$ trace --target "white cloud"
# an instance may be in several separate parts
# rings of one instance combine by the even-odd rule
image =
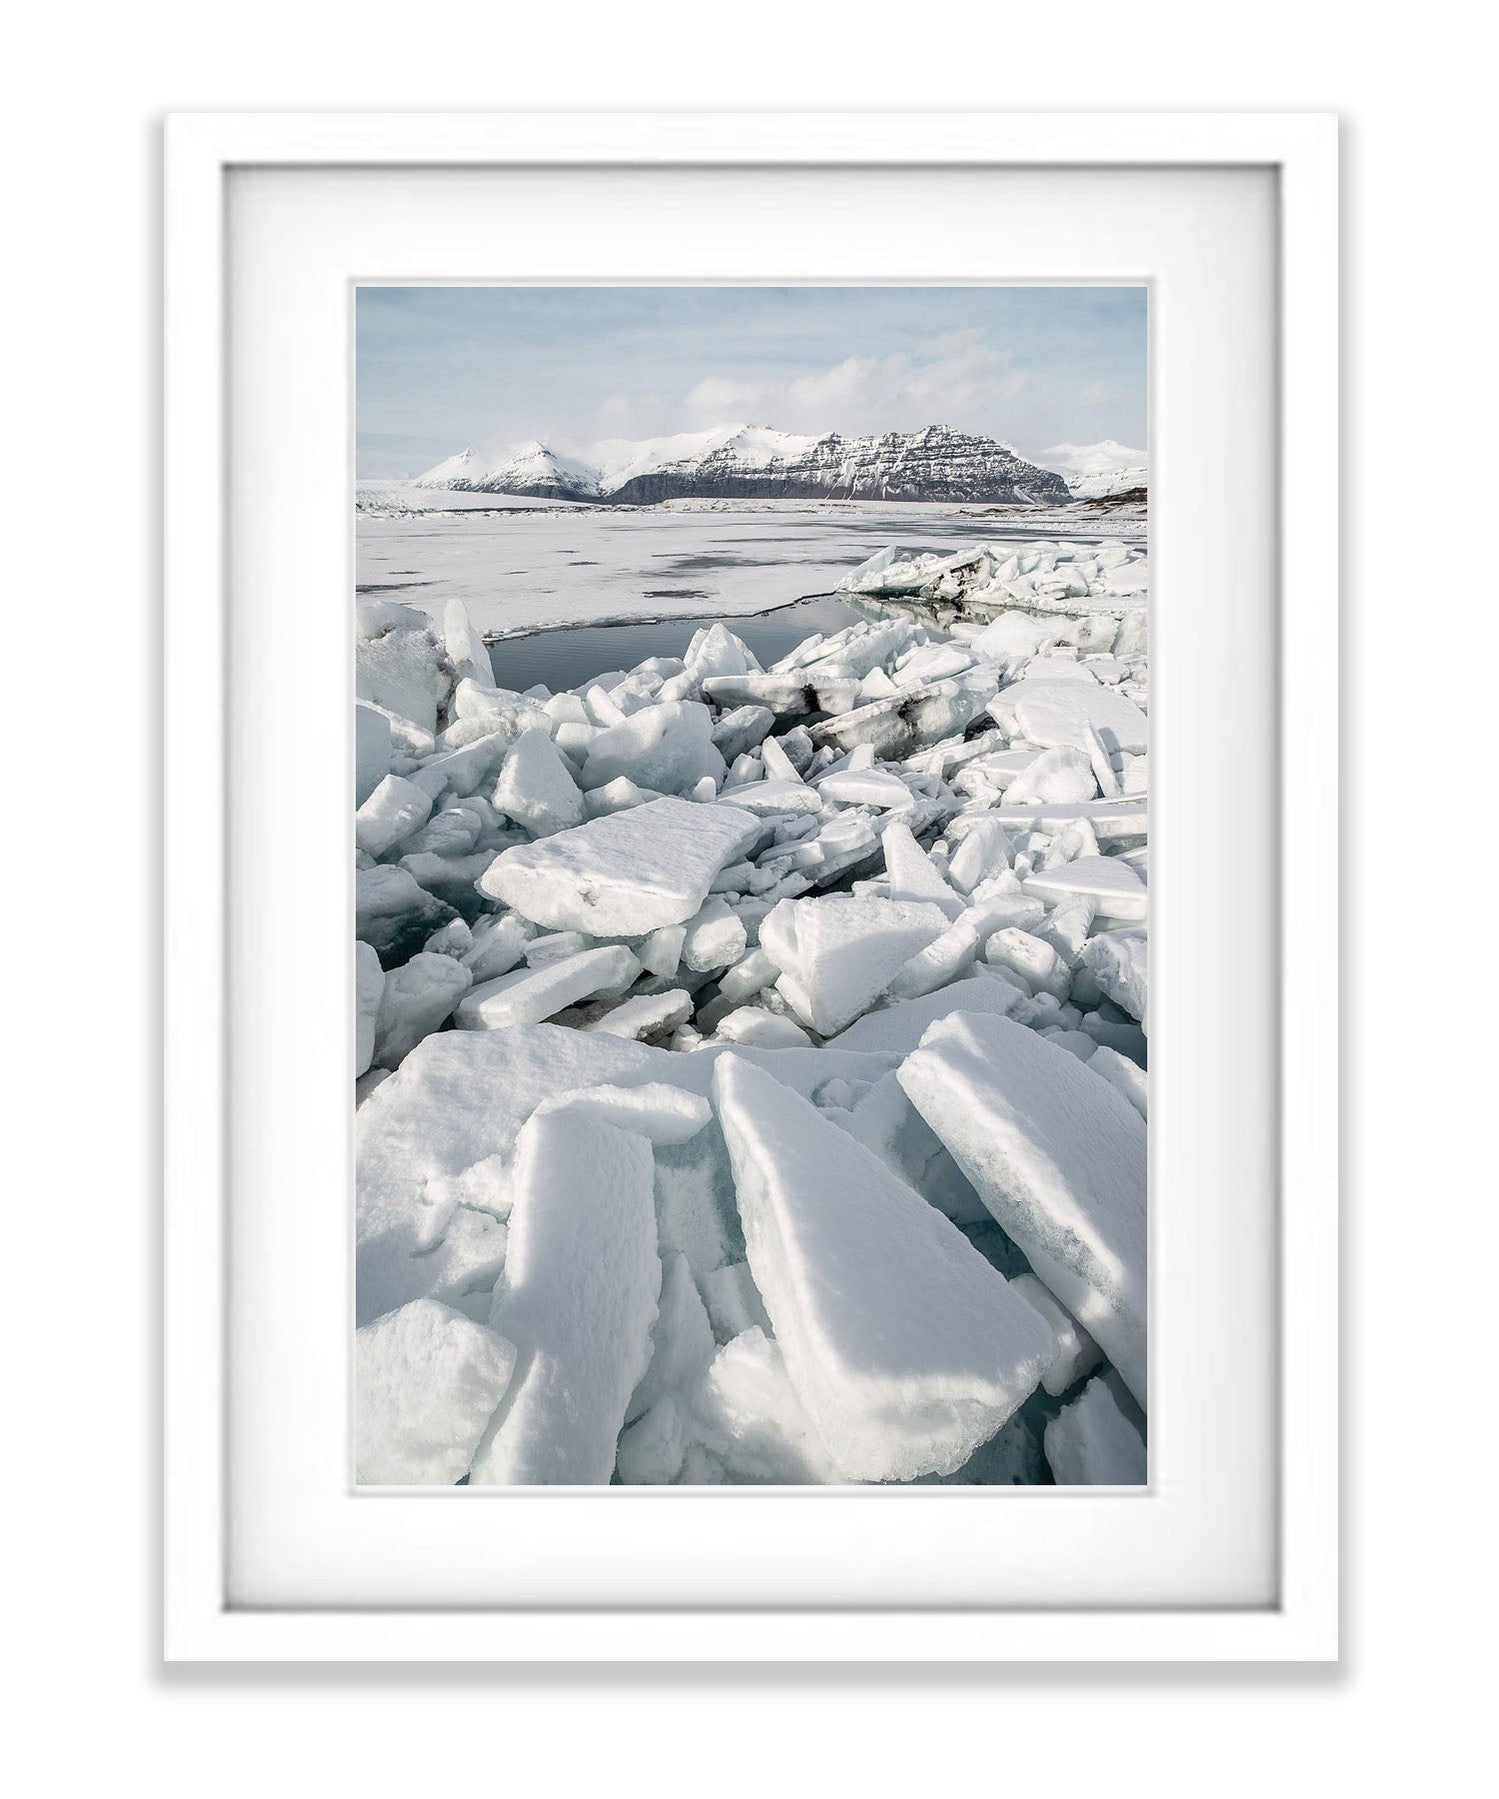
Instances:
[[[796,376],[741,379],[714,377],[699,382],[686,397],[686,408],[694,422],[704,426],[741,420],[791,431],[820,432],[835,430],[847,435],[894,430],[914,430],[933,423],[993,432],[1002,424],[995,407],[1028,390],[1030,377],[1012,366],[1011,355],[988,344],[981,327],[936,336],[913,351],[881,356],[852,356],[820,372]]]

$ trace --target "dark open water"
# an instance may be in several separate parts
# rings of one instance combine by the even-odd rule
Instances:
[[[829,634],[875,614],[874,609],[859,610],[838,597],[827,595],[804,599],[768,612],[740,617],[685,617],[617,624],[556,628],[502,640],[491,645],[491,660],[497,685],[516,692],[540,684],[555,692],[573,688],[610,671],[627,671],[650,657],[682,657],[695,631],[721,621],[752,649],[764,667],[770,666],[815,632]]]

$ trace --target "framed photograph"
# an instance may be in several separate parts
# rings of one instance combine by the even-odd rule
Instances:
[[[778,1661],[1325,1660],[1337,1656],[1337,999],[1336,122],[1325,115],[908,115],[648,115],[177,115],[167,136],[167,1040],[165,1653],[174,1660]]]

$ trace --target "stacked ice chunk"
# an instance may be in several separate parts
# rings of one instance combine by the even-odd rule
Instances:
[[[437,619],[381,600],[360,603],[355,744],[357,1216],[356,1462],[370,1484],[1143,1480],[1145,1468],[1148,750],[1143,557],[1107,544],[1006,546],[939,558],[882,552],[848,579],[872,615],[764,666],[725,623],[696,632],[682,651],[557,692],[504,690],[461,604]]]

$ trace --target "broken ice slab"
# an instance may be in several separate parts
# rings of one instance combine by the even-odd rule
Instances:
[[[730,1053],[714,1069],[715,1102],[732,1163],[751,1270],[770,1316],[790,1380],[831,1457],[849,1480],[904,1480],[954,1470],[1019,1407],[1056,1353],[1052,1331],[946,1218],[860,1144],[759,1068]]]
[[[1108,931],[1092,939],[1080,955],[1080,962],[1092,975],[1102,993],[1143,1025],[1148,1024],[1148,935],[1141,930]]]
[[[930,903],[833,895],[780,902],[761,925],[760,947],[782,971],[775,987],[802,1020],[824,1037],[840,1031],[875,1003],[904,963],[945,932],[949,920],[940,908]]]
[[[662,1037],[691,1018],[693,1008],[692,995],[681,989],[668,989],[660,993],[642,995],[627,999],[596,1017],[582,1022],[578,1027],[584,1031],[602,1033],[635,1041],[646,1041]]]
[[[629,1399],[648,1367],[662,1271],[657,1246],[652,1148],[646,1137],[573,1106],[533,1114],[517,1138],[506,1267],[490,1316],[491,1328],[517,1345],[520,1363],[506,1400],[478,1449],[471,1472],[472,1484],[608,1484]]]
[[[371,856],[378,858],[416,831],[426,820],[432,808],[432,799],[408,780],[396,775],[387,775],[377,785],[355,814],[355,838],[357,846]]]
[[[1022,880],[1022,892],[1051,906],[1077,897],[1093,900],[1098,917],[1119,920],[1144,920],[1148,911],[1148,889],[1131,866],[1114,856],[1091,856],[1033,873]]]
[[[672,794],[690,786],[706,775],[721,782],[726,768],[725,758],[712,741],[712,714],[709,708],[697,702],[683,701],[645,706],[595,734],[586,745],[581,784],[587,790],[599,788],[622,776],[645,788]]]
[[[744,1005],[730,1011],[718,1018],[715,1030],[715,1040],[733,1044],[765,1048],[810,1047],[813,1039],[793,1019],[772,1012],[759,1005]]]
[[[473,982],[470,970],[451,956],[421,952],[385,975],[375,1020],[373,1058],[375,1065],[394,1069],[418,1043],[445,1022]]]
[[[456,1024],[463,1030],[494,1030],[516,1025],[540,1023],[570,1006],[606,991],[623,991],[641,971],[641,963],[626,947],[615,945],[591,949],[503,974],[472,989],[457,1005]]]
[[[782,673],[750,673],[709,677],[702,682],[704,694],[718,706],[732,708],[747,705],[763,706],[777,716],[848,712],[858,701],[858,680],[810,668]]]
[[[355,935],[375,949],[384,967],[396,966],[421,950],[429,935],[456,916],[454,908],[426,892],[409,870],[386,864],[355,871]]]
[[[389,772],[391,757],[391,727],[389,717],[375,706],[360,702],[355,707],[355,808],[364,802]]]
[[[1045,1425],[1044,1442],[1046,1457],[1057,1485],[1145,1485],[1147,1480],[1147,1451],[1142,1437],[1103,1377],[1094,1377],[1079,1396]]]
[[[931,1023],[960,1011],[1008,1014],[1027,996],[1018,988],[995,975],[979,974],[950,984],[919,998],[907,999],[867,1013],[828,1041],[825,1047],[864,1052],[886,1052],[905,1055],[916,1049]]]
[[[1141,1404],[1146,1404],[1146,1129],[1129,1102],[1081,1061],[1008,1018],[958,1014],[932,1026],[900,1069],[900,1082],[1010,1238],[1023,1250],[1038,1277],[1098,1341]]]
[[[758,747],[774,725],[775,715],[767,706],[747,704],[721,714],[712,727],[712,740],[726,760],[731,763],[738,757]]]
[[[720,868],[735,860],[761,836],[762,821],[731,804],[704,805],[667,797],[590,821],[537,842],[501,852],[479,881],[480,890],[537,923],[556,929],[577,929],[598,937],[643,937],[663,926],[686,922],[701,907]]]
[[[1112,1046],[1100,1041],[1088,1063],[1091,1071],[1110,1081],[1135,1108],[1143,1119],[1148,1118],[1148,1077],[1144,1068],[1136,1061],[1115,1050]]]
[[[626,1408],[626,1420],[637,1419],[669,1394],[685,1402],[714,1358],[717,1347],[713,1329],[686,1256],[678,1252],[663,1259],[663,1276],[657,1315],[651,1331],[652,1354],[647,1371],[637,1385]]]
[[[904,808],[912,804],[912,793],[898,776],[887,771],[869,770],[844,770],[824,776],[818,783],[817,791],[822,797],[844,805],[866,805],[877,809]]]
[[[385,979],[377,954],[369,944],[355,939],[355,1079],[369,1070],[374,1054],[376,1020]]]
[[[358,1485],[453,1485],[467,1472],[479,1442],[510,1381],[516,1358],[514,1345],[485,1326],[434,1300],[419,1298],[356,1331],[354,1361],[355,1478]]]
[[[999,677],[991,670],[980,668],[963,675],[926,683],[828,718],[812,728],[813,742],[842,751],[869,743],[882,760],[899,760],[914,750],[958,733],[983,712]]]
[[[1057,1340],[1057,1355],[1044,1372],[1041,1385],[1053,1398],[1062,1395],[1102,1362],[1102,1353],[1093,1339],[1033,1274],[1024,1274],[1011,1279],[1011,1289],[1033,1306],[1051,1327]]]
[[[756,1325],[721,1348],[695,1390],[679,1409],[685,1414],[672,1477],[691,1485],[711,1481],[741,1484],[826,1484],[842,1478],[789,1379],[779,1345]],[[622,1479],[631,1460],[622,1441],[620,1468]]]
[[[999,691],[987,708],[1000,725],[1030,742],[1046,748],[1069,745],[1088,752],[1090,728],[1111,753],[1119,751],[1138,753],[1149,749],[1149,721],[1145,713],[1121,692],[1089,680],[1032,680],[1026,678]]]
[[[761,817],[783,814],[812,814],[823,810],[823,797],[820,790],[810,787],[798,779],[766,779],[731,790],[732,804]],[[897,803],[909,801],[909,794],[902,788]]]
[[[1038,753],[1004,789],[1006,805],[1083,802],[1093,799],[1098,792],[1097,779],[1089,758],[1082,750],[1066,745]]]
[[[583,798],[568,763],[547,733],[538,729],[523,732],[506,753],[492,797],[495,808],[538,836],[548,836],[583,823]]]
[[[1053,833],[1061,832],[1081,819],[1087,819],[1100,845],[1144,840],[1148,831],[1148,808],[1144,796],[1134,796],[1126,799],[1111,801],[1100,800],[1068,803],[1040,802],[1020,807],[1002,803],[989,814],[1015,833],[1025,830]]]

